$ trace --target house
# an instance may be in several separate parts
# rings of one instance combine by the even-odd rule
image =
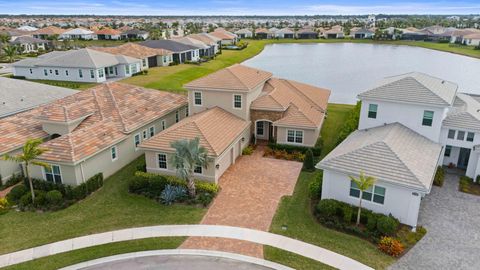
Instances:
[[[33,58],[29,58],[16,62],[12,64],[13,72],[14,76],[24,77],[28,79],[53,80],[81,82],[93,82],[97,83],[104,82],[110,78],[122,78],[129,77],[141,70],[141,60],[123,55],[115,55],[86,48],[84,49],[65,51],[55,51]]]
[[[289,28],[282,28],[275,32],[274,36],[275,38],[284,39],[291,39],[295,38],[295,34],[294,30],[293,30]]]
[[[358,130],[353,133],[319,163],[316,167],[324,170],[322,199],[331,198],[350,203],[358,202],[359,194],[358,189],[348,176],[357,176],[362,171],[377,178],[377,182],[364,197],[364,207],[376,212],[393,215],[405,224],[416,228],[421,198],[429,194],[437,166],[454,161],[461,168],[466,168],[466,172],[470,177],[480,171],[477,167],[479,153],[475,152],[475,124],[470,114],[476,112],[475,102],[467,96],[457,94],[458,86],[453,83],[421,73],[414,72],[386,78],[376,86],[358,95],[362,102]],[[468,101],[472,106],[466,106],[462,98]]]
[[[179,38],[172,39],[177,42],[178,42],[198,48],[200,57],[210,57],[215,56],[215,45],[208,45],[202,41],[199,40],[188,36]]]
[[[6,30],[0,31],[0,35],[5,35],[9,37],[10,37],[10,41],[14,41],[17,38],[23,36],[31,36],[31,32],[27,31],[18,30],[14,29],[8,29]]]
[[[92,40],[97,39],[97,38],[96,34],[92,31],[87,29],[81,28],[76,28],[74,29],[68,30],[60,34],[60,39],[73,39],[88,40]]]
[[[33,32],[33,37],[36,38],[46,40],[51,39],[55,37],[61,37],[59,36],[68,30],[53,26],[49,26],[44,28],[43,28],[36,30],[38,31]]]
[[[149,33],[146,31],[141,30],[137,29],[130,29],[132,30],[128,30],[121,33],[121,39],[125,39],[142,40],[147,40],[149,36]]]
[[[213,47],[214,54],[215,54],[219,53],[221,46],[221,39],[215,37],[207,33],[200,33],[196,34],[191,34],[187,36],[189,37],[198,40],[208,45]]]
[[[241,150],[249,144],[252,136],[257,140],[271,140],[278,143],[305,146],[313,146],[318,138],[320,129],[324,121],[330,91],[301,83],[272,77],[271,73],[237,64],[188,83],[184,86],[188,91],[189,111],[192,115],[179,123],[161,132],[140,146],[145,152],[147,161],[147,172],[174,174],[176,169],[169,163],[169,157],[173,151],[170,146],[173,141],[184,139],[200,138],[200,143],[208,149],[211,161],[206,169],[196,168],[197,178],[216,182],[226,169],[235,162],[236,158],[241,154]]]
[[[146,40],[148,41],[141,42],[140,45],[151,48],[158,49],[162,49],[167,50],[172,52],[172,62],[180,63],[191,62],[198,62],[200,59],[200,55],[199,48],[197,47],[185,44],[172,40]]]
[[[339,25],[335,25],[330,29],[325,31],[323,35],[324,35],[325,38],[334,39],[340,38],[344,38],[344,36],[343,27]]]
[[[350,31],[350,35],[352,38],[359,39],[366,39],[371,38],[374,36],[375,32],[369,29],[363,28],[355,28],[357,29],[352,28]]]
[[[38,28],[27,25],[23,25],[25,26],[21,26],[17,28],[17,30],[24,31],[32,32],[38,30]]]
[[[299,30],[298,30],[296,34],[298,39],[318,39],[319,35],[318,34],[314,29],[310,28],[303,28]]]
[[[238,37],[238,38],[242,39],[247,38],[251,38],[253,37],[253,33],[251,29],[245,28],[238,30],[234,32]]]
[[[113,47],[89,47],[91,49],[115,55],[122,55],[138,59],[141,59],[142,64],[140,69],[145,69],[158,66],[168,66],[173,60],[172,52],[164,49],[154,49],[149,47],[143,46],[137,43],[128,42],[121,45]]]
[[[226,29],[220,28],[216,28],[215,31],[208,33],[211,35],[221,40],[221,45],[232,45],[236,44],[238,40],[238,36],[235,34],[225,30]]]
[[[20,52],[23,53],[28,53],[33,52],[44,51],[48,49],[49,43],[48,41],[28,36],[21,36],[10,42],[10,44],[17,46],[18,46]]]
[[[158,132],[185,117],[187,100],[185,96],[119,83],[105,83],[28,111],[0,119],[0,155],[18,153],[25,142],[29,138],[40,138],[46,141],[40,146],[49,150],[37,159],[50,165],[51,169],[35,166],[30,166],[30,173],[33,178],[42,179],[52,182],[73,185],[79,185],[97,173],[103,173],[104,177],[108,177],[143,154],[138,148],[141,142],[153,136]],[[0,165],[0,173],[5,179],[20,171],[20,164],[1,160]]]
[[[97,39],[100,40],[117,40],[121,39],[121,31],[109,28],[105,28],[95,31],[96,36],[97,34]]]
[[[463,42],[463,37],[467,35],[474,34],[480,34],[480,30],[473,28],[467,28],[465,29],[458,29],[454,31],[453,32],[451,35],[450,43],[458,43],[462,44]]]
[[[269,29],[263,28],[259,28],[255,30],[255,38],[260,39],[269,39],[273,37],[273,33],[268,30]]]
[[[469,34],[462,37],[462,44],[473,46],[480,46],[480,32],[477,33]]]
[[[76,93],[77,91],[71,89],[22,80],[11,79],[4,77],[0,77],[0,119],[9,116],[31,109],[50,102]]]

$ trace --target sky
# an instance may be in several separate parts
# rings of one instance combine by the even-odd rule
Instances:
[[[379,0],[360,1],[356,0],[333,0],[323,1],[301,0],[266,0],[262,1],[242,0],[109,0],[55,0],[0,0],[0,14],[83,14],[106,15],[345,15],[384,14],[480,14],[480,0],[442,0],[438,1],[426,0],[393,0],[389,1]]]

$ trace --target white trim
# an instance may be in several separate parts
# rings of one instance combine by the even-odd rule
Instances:
[[[287,129],[286,132],[286,136],[285,140],[286,144],[303,145],[304,145],[304,135],[305,135],[303,130],[297,129]],[[296,142],[296,134],[299,130],[302,134],[302,142],[300,143]],[[289,131],[293,131],[294,133],[294,142],[292,142],[288,141],[288,133]]]
[[[55,174],[53,172],[53,166],[57,166],[59,169],[60,176],[61,180],[60,183],[63,184],[63,176],[61,168],[61,165],[57,164],[49,163],[49,164],[51,168],[53,180],[53,183],[56,183],[55,178]],[[46,177],[46,168],[42,166],[42,172],[44,181],[45,181],[49,182]]]
[[[155,131],[155,126],[150,126],[148,130],[148,133],[150,134],[148,134],[150,138],[154,136],[156,132]],[[152,132],[152,128],[153,130],[153,135]]]
[[[138,149],[138,147],[141,143],[141,139],[142,137],[140,133],[135,133],[137,134],[134,134],[133,138],[134,142],[134,147],[136,152]],[[138,144],[137,146],[136,137],[137,135],[139,139]]]
[[[387,188],[383,186],[374,184],[374,185],[371,186],[372,190],[372,192],[366,191],[372,194],[372,199],[370,200],[363,199],[363,196],[362,198],[362,202],[366,202],[382,206],[385,206],[385,201],[387,192]],[[375,187],[377,187],[377,186],[385,189],[385,194],[383,195],[384,201],[384,203],[378,203],[373,200],[374,199],[375,191]],[[360,197],[351,196],[350,191],[352,189],[351,185],[350,185],[348,193],[349,197],[360,199]],[[356,190],[358,190],[361,194],[360,189],[357,188],[352,188]],[[350,184],[351,183],[354,181],[350,180]],[[378,196],[380,196],[379,194]]]
[[[141,136],[142,140],[142,141],[148,139],[148,135],[149,135],[148,129],[144,129],[142,132]]]
[[[232,93],[232,108],[235,110],[242,110],[243,108],[243,96],[242,94],[238,94],[234,93],[233,95]],[[241,103],[239,108],[237,107],[235,107],[235,96],[240,96],[241,98],[240,103]]]
[[[201,91],[193,91],[193,105],[198,107],[202,107],[203,105],[203,92]],[[195,94],[198,93],[200,94],[200,104],[196,104],[196,99]]]
[[[159,152],[154,153],[156,154],[156,169],[164,171],[169,171],[168,166],[169,168],[168,163],[168,157],[167,153]],[[165,155],[165,160],[166,168],[160,168],[159,163],[159,155]]]

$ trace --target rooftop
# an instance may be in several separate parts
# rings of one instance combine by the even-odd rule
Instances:
[[[127,43],[113,47],[90,47],[90,49],[112,54],[118,54],[127,56],[140,59],[148,58],[148,57],[160,55],[168,55],[172,52],[164,49],[156,49],[140,45],[137,43],[129,42]]]

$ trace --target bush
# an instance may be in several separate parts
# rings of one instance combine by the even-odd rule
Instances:
[[[322,173],[320,173],[310,182],[309,186],[309,190],[310,198],[315,199],[319,199],[321,198],[322,182]]]
[[[395,234],[399,225],[399,221],[391,216],[383,216],[377,219],[377,230],[383,235],[391,236]]]
[[[47,204],[46,193],[45,191],[37,190],[35,190],[35,196],[34,207],[41,207],[46,205]]]
[[[303,166],[303,169],[309,171],[314,171],[315,169],[315,165],[314,160],[313,153],[311,149],[308,149],[305,154],[305,158]]]
[[[435,174],[433,184],[437,186],[443,186],[445,174],[445,171],[443,167],[439,166],[438,166]]]
[[[1,180],[1,175],[0,178],[0,190],[2,190],[14,185],[15,185],[23,180],[21,179],[23,179],[21,175],[13,174],[12,175],[5,183],[2,187]]]
[[[103,186],[103,175],[102,173],[98,173],[90,178],[85,182],[87,189],[87,193],[88,195],[97,190],[101,187]]]
[[[252,154],[254,150],[252,146],[250,145],[246,147],[242,150],[242,155],[250,155]]]
[[[403,253],[404,249],[404,247],[401,242],[391,237],[382,237],[378,245],[378,248],[383,252],[391,256],[396,257],[397,257]]]
[[[85,198],[86,198],[87,194],[87,187],[85,183],[83,183],[77,186],[72,189],[72,193],[73,199],[79,201],[77,200],[81,200]]]
[[[348,224],[352,222],[353,212],[353,208],[347,205],[348,206],[344,206],[342,210],[343,214],[343,221]]]
[[[272,143],[272,142],[268,144],[268,147],[272,149],[273,150],[278,150],[280,151],[285,150],[288,154],[292,154],[294,152],[299,152],[303,154],[307,154],[305,153],[310,149],[312,152],[314,156],[320,156],[321,152],[321,148],[315,147],[310,147],[293,145]]]
[[[53,205],[60,205],[63,200],[63,196],[61,192],[57,190],[52,190],[48,192],[47,192],[45,196],[46,199],[48,204]]]
[[[214,197],[211,193],[205,192],[201,192],[198,197],[198,201],[205,207],[206,207],[210,204]]]
[[[340,203],[335,200],[331,199],[320,200],[316,207],[316,210],[319,215],[327,220],[331,220],[335,217],[337,212],[337,208],[339,204]]]
[[[134,176],[129,182],[128,186],[130,192],[138,194],[145,195],[148,197],[154,197],[159,195],[168,184],[176,186],[188,187],[186,181],[174,176],[167,176],[137,171]],[[206,192],[210,193],[214,195],[218,193],[219,187],[217,184],[209,182],[196,180],[195,184],[197,192]]]
[[[8,209],[9,205],[8,200],[5,198],[0,198],[0,211],[2,211]]]
[[[361,103],[359,100],[356,105],[351,111],[348,116],[340,131],[338,135],[337,145],[341,143],[344,139],[348,137],[348,135],[354,131],[358,128],[359,119],[360,115]]]
[[[21,197],[19,201],[19,205],[22,209],[23,208],[27,207],[32,204],[32,198],[30,193],[26,193],[22,196]]]
[[[384,215],[374,213],[370,213],[370,215],[368,215],[366,226],[367,229],[372,232],[376,231],[377,227],[377,222],[380,217]]]
[[[15,186],[7,195],[7,200],[16,204],[20,202],[21,197],[27,193],[30,194],[29,191],[25,185],[17,185],[19,186]]]
[[[160,196],[160,201],[166,205],[170,205],[175,202],[175,201],[180,200],[185,198],[187,194],[186,192],[186,188],[182,186],[175,186],[168,184],[162,192]]]
[[[197,192],[201,192],[200,193],[204,192],[213,194],[217,194],[219,191],[219,187],[217,184],[213,183],[200,181],[196,181],[195,184]]]

